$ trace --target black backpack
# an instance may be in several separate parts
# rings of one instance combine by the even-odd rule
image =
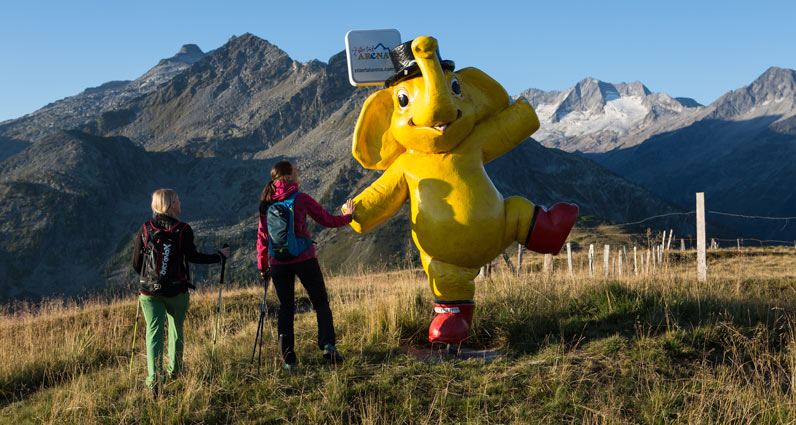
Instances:
[[[141,271],[140,282],[143,288],[147,291],[154,294],[166,292],[167,287],[174,285],[186,285],[187,277],[183,275],[180,241],[181,232],[187,224],[179,223],[169,229],[161,229],[154,226],[151,221],[144,224],[144,245],[143,262]]]

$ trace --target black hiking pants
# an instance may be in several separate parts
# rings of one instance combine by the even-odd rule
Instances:
[[[278,319],[279,349],[283,359],[287,363],[296,363],[294,348],[295,277],[298,276],[309,297],[317,316],[318,328],[318,345],[321,350],[328,344],[335,344],[335,335],[332,316],[322,273],[317,259],[313,258],[308,260],[291,264],[271,264],[271,277],[279,300]]]

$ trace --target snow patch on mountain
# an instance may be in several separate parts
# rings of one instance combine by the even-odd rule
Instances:
[[[643,120],[649,112],[642,99],[636,96],[620,97],[616,91],[610,93],[611,96],[601,111],[573,111],[568,113],[557,122],[553,122],[553,117],[558,105],[544,104],[539,105],[536,109],[542,126],[534,135],[537,140],[543,143],[553,138],[570,137],[580,137],[591,133],[608,131],[621,135],[627,132],[629,128]]]

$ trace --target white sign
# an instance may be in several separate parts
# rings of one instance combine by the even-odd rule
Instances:
[[[361,30],[349,31],[345,37],[347,59],[350,83],[355,86],[362,86],[381,85],[396,72],[390,58],[389,51],[401,43],[400,34],[396,29],[385,29],[383,30]]]

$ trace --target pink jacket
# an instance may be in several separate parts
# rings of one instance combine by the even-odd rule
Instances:
[[[352,216],[348,214],[337,216],[328,213],[310,196],[305,193],[299,193],[294,200],[294,231],[297,237],[303,237],[312,238],[307,228],[306,216],[308,215],[318,223],[326,227],[341,227],[351,222]],[[257,243],[258,267],[261,271],[267,268],[272,264],[290,264],[308,260],[317,257],[314,245],[302,253],[295,259],[287,261],[279,261],[275,259],[269,259],[268,245],[267,218],[265,214],[260,214]],[[292,182],[278,180],[275,184],[275,194],[271,197],[275,202],[289,198],[294,193],[298,191],[298,185]]]

